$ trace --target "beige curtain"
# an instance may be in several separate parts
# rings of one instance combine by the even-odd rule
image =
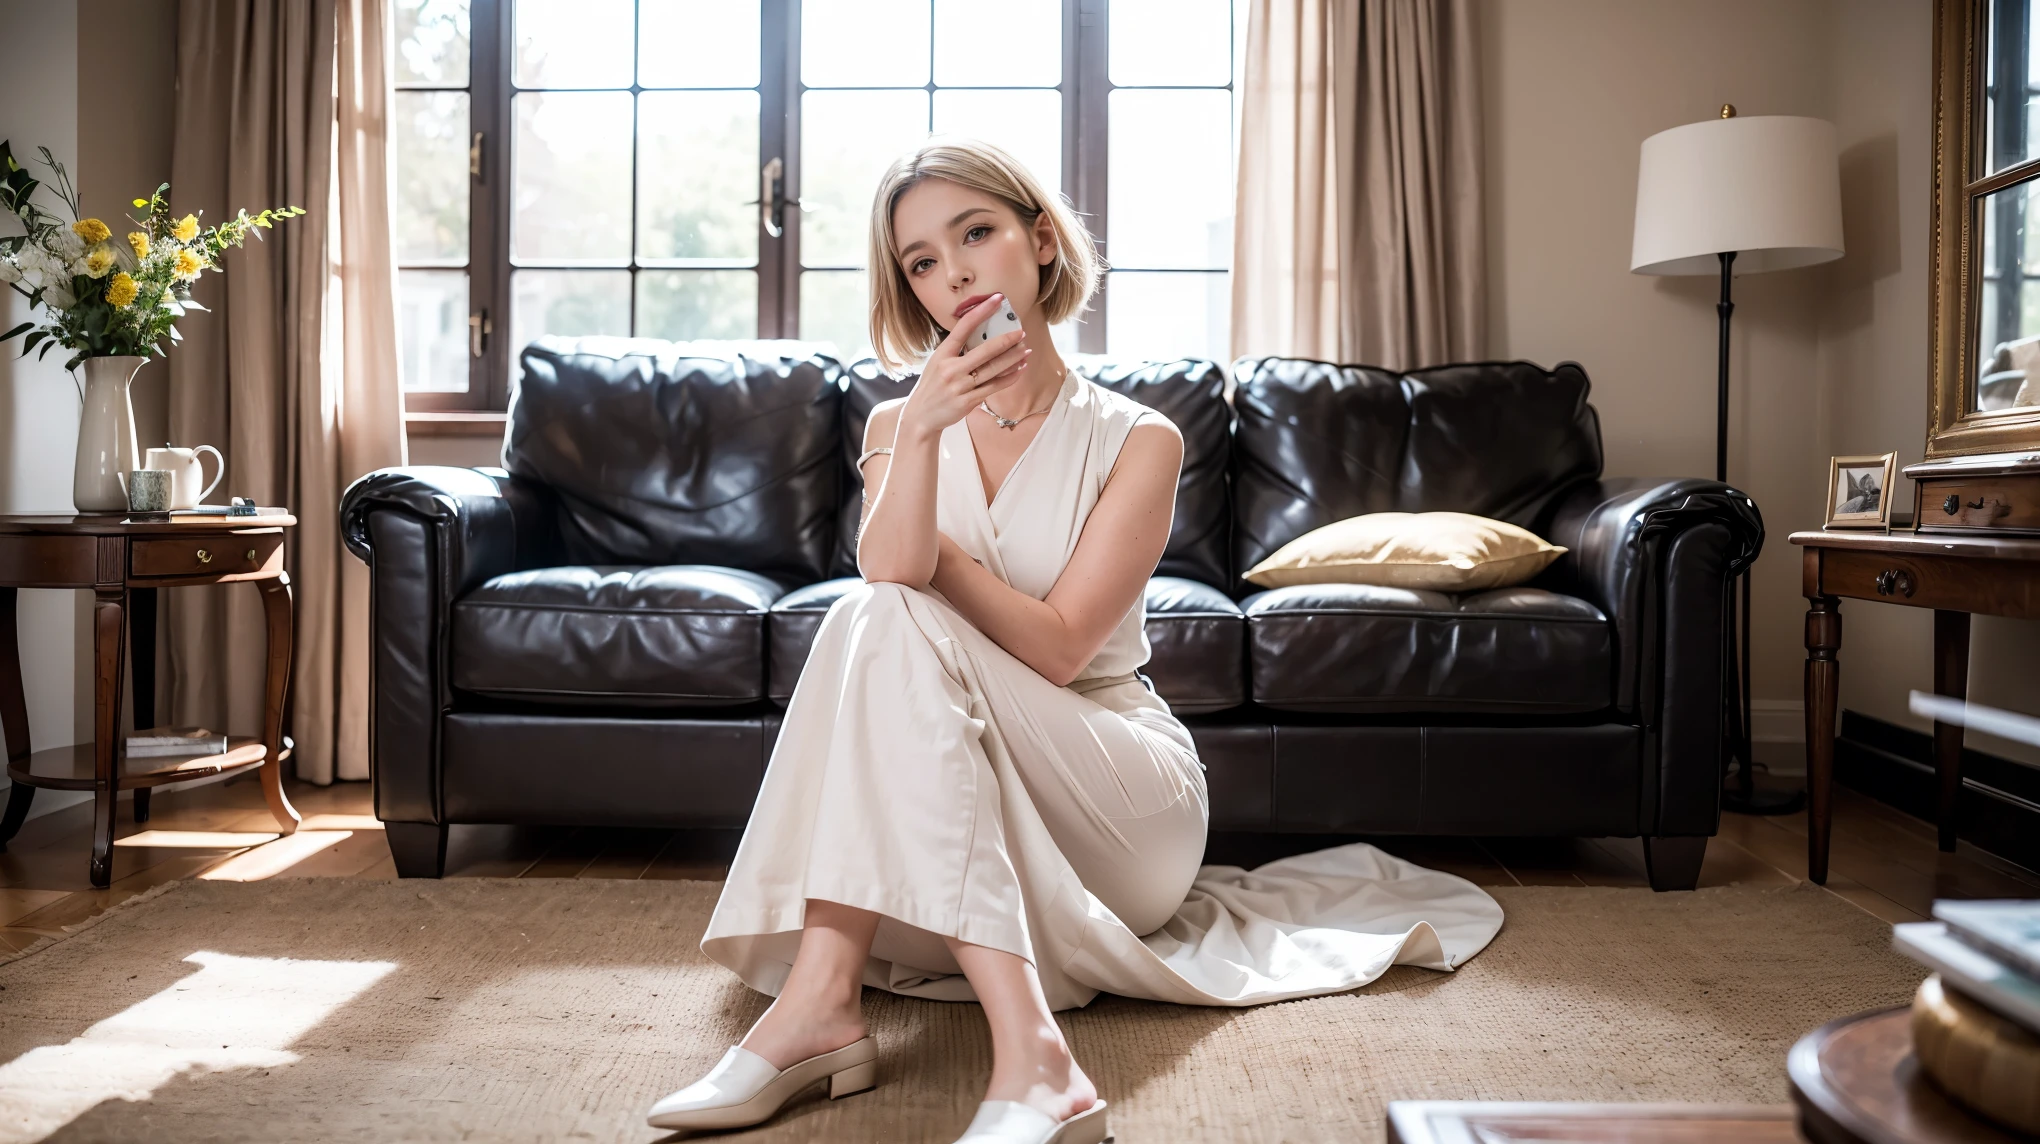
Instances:
[[[178,211],[203,209],[207,221],[269,206],[298,205],[309,211],[226,257],[226,274],[203,279],[198,296],[212,311],[179,324],[187,340],[170,357],[170,427],[175,444],[215,443],[226,453],[229,473],[216,498],[238,495],[289,508],[300,519],[287,548],[297,611],[290,721],[297,775],[314,782],[366,777],[367,586],[338,543],[337,504],[346,482],[372,468],[403,463],[401,400],[397,389],[393,265],[389,244],[386,148],[390,41],[388,0],[184,0],[180,10],[172,197]],[[260,727],[264,636],[259,604],[252,589],[175,590],[165,611],[172,719],[252,734]]]
[[[1402,369],[1482,357],[1485,325],[1480,109],[1472,0],[1251,0],[1244,62],[1232,296],[1233,355],[1279,354]]]

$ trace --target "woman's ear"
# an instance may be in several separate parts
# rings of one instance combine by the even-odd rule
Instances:
[[[1037,264],[1043,266],[1047,266],[1054,262],[1058,254],[1059,248],[1058,236],[1052,219],[1047,211],[1041,211],[1034,220],[1033,232],[1037,245]]]

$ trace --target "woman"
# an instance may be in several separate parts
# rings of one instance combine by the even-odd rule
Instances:
[[[1004,152],[980,142],[933,142],[892,165],[874,196],[870,249],[873,342],[888,369],[925,357],[911,395],[873,408],[859,465],[867,488],[857,556],[865,582],[829,609],[789,704],[759,797],[701,948],[776,1001],[707,1076],[654,1106],[653,1127],[737,1127],[767,1120],[789,1096],[827,1077],[834,1097],[874,1085],[876,1050],[859,1012],[861,986],[983,1005],[995,1055],[985,1100],[959,1144],[1095,1144],[1106,1136],[1105,1103],[1072,1055],[1051,1012],[1086,1003],[1101,990],[1180,1003],[1237,1005],[1350,989],[1400,961],[1447,970],[1478,950],[1500,925],[1499,908],[1471,884],[1353,845],[1246,871],[1200,867],[1207,825],[1205,777],[1190,734],[1136,672],[1148,659],[1142,594],[1169,536],[1183,441],[1166,417],[1069,372],[1051,343],[1049,327],[1082,311],[1100,274],[1092,243],[1071,210]],[[979,343],[977,328],[1005,308],[1022,327]]]

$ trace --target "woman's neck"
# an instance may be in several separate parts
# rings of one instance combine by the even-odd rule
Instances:
[[[1042,409],[1052,403],[1062,386],[1066,368],[1053,343],[1049,328],[1038,312],[1025,319],[1026,345],[1033,350],[1018,382],[994,395],[986,402],[1002,416],[1014,418]]]

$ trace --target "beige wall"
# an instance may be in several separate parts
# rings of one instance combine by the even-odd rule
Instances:
[[[1753,688],[1774,765],[1791,766],[1801,737],[1802,616],[1798,555],[1785,536],[1821,524],[1826,463],[1830,454],[1899,451],[1902,463],[1920,459],[1924,439],[1931,108],[1931,2],[1920,0],[1487,0],[1481,11],[1488,199],[1491,355],[1540,361],[1579,360],[1593,380],[1611,475],[1712,474],[1718,278],[1651,278],[1627,273],[1639,145],[1650,133],[1713,116],[1725,101],[1746,115],[1801,114],[1835,121],[1840,138],[1847,256],[1828,266],[1737,278],[1734,285],[1730,479],[1757,499],[1770,535],[1755,574]],[[1918,727],[1904,707],[1909,688],[1930,689],[1931,617],[1920,611],[1863,604],[1845,607],[1843,702],[1854,709]],[[1972,672],[1977,699],[2039,711],[2040,657],[2030,624],[1978,619]],[[2018,749],[1980,737],[1972,745],[2010,753]]]

